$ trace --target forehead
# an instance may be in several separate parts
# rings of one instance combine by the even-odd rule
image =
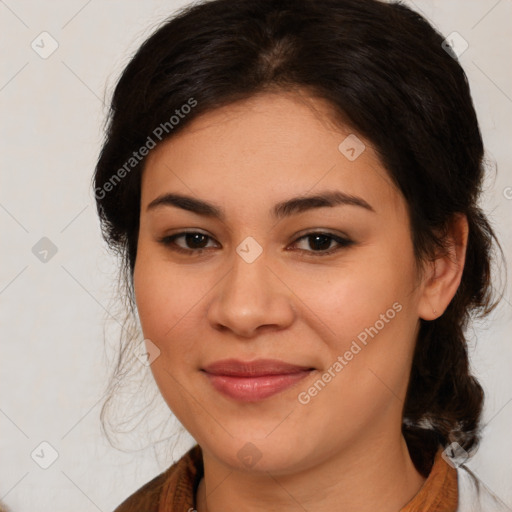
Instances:
[[[376,211],[387,203],[394,208],[402,199],[369,142],[346,127],[333,123],[333,108],[322,100],[290,93],[286,94],[266,93],[208,112],[196,118],[179,133],[158,145],[148,156],[142,178],[142,204],[146,205],[159,194],[172,191],[197,194],[202,197],[217,197],[220,203],[244,206],[246,210],[263,204],[272,198],[276,200],[321,189],[333,189],[364,197],[371,204],[376,203]]]

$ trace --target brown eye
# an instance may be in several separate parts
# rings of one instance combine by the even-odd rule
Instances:
[[[208,248],[207,245],[208,240],[214,240],[209,236],[200,232],[184,232],[173,235],[164,237],[158,241],[159,242],[178,252],[189,253],[199,253]],[[183,238],[183,240],[179,245],[176,241]]]
[[[343,248],[351,246],[355,243],[350,239],[329,233],[321,232],[314,232],[304,235],[295,241],[293,246],[304,240],[309,248],[299,248],[298,250],[304,253],[311,253],[308,255],[319,256],[328,255],[338,251]],[[158,242],[174,251],[191,255],[196,254],[201,254],[206,250],[214,247],[207,245],[209,240],[214,240],[210,236],[200,232],[182,232],[177,234],[161,238]],[[176,242],[181,239],[180,243]]]
[[[347,238],[338,236],[330,233],[318,232],[312,232],[314,233],[309,233],[301,237],[296,241],[295,240],[294,245],[302,240],[306,240],[308,247],[313,250],[305,249],[298,249],[301,251],[312,253],[315,255],[321,256],[331,254],[345,247],[351,246],[354,242]],[[332,248],[332,244],[334,241],[337,245]]]

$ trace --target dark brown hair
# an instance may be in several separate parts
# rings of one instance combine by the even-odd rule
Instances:
[[[456,441],[468,451],[478,443],[483,390],[469,369],[465,330],[472,315],[485,315],[492,310],[491,257],[496,237],[487,219],[478,206],[484,173],[482,140],[465,73],[453,53],[443,47],[443,37],[419,14],[404,5],[371,0],[215,0],[190,6],[166,22],[142,45],[121,75],[113,95],[107,133],[94,176],[97,207],[105,240],[122,257],[124,273],[132,297],[140,211],[141,171],[145,163],[138,151],[177,133],[203,113],[268,90],[304,90],[329,102],[336,118],[372,143],[393,182],[402,193],[408,205],[415,255],[418,263],[428,261],[445,248],[444,231],[457,212],[466,215],[469,223],[467,255],[460,288],[442,316],[434,321],[421,321],[403,414],[403,431],[409,444],[435,447]],[[430,461],[418,455],[414,463],[425,473]]]

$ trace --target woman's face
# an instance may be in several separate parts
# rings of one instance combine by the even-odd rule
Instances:
[[[417,278],[406,205],[368,142],[327,122],[330,108],[321,100],[283,94],[262,94],[201,116],[180,133],[155,148],[148,157],[142,180],[140,227],[134,277],[136,301],[144,336],[161,351],[150,367],[163,396],[176,416],[206,452],[228,466],[283,474],[306,468],[341,453],[361,454],[384,439],[400,437],[401,415],[424,298]],[[324,195],[327,199],[306,199]]]

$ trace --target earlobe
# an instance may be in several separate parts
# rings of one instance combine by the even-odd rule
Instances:
[[[445,244],[446,250],[430,263],[423,282],[423,291],[418,306],[418,316],[423,319],[431,321],[441,316],[455,295],[460,284],[464,267],[469,229],[467,218],[464,214],[455,214],[445,235]]]

